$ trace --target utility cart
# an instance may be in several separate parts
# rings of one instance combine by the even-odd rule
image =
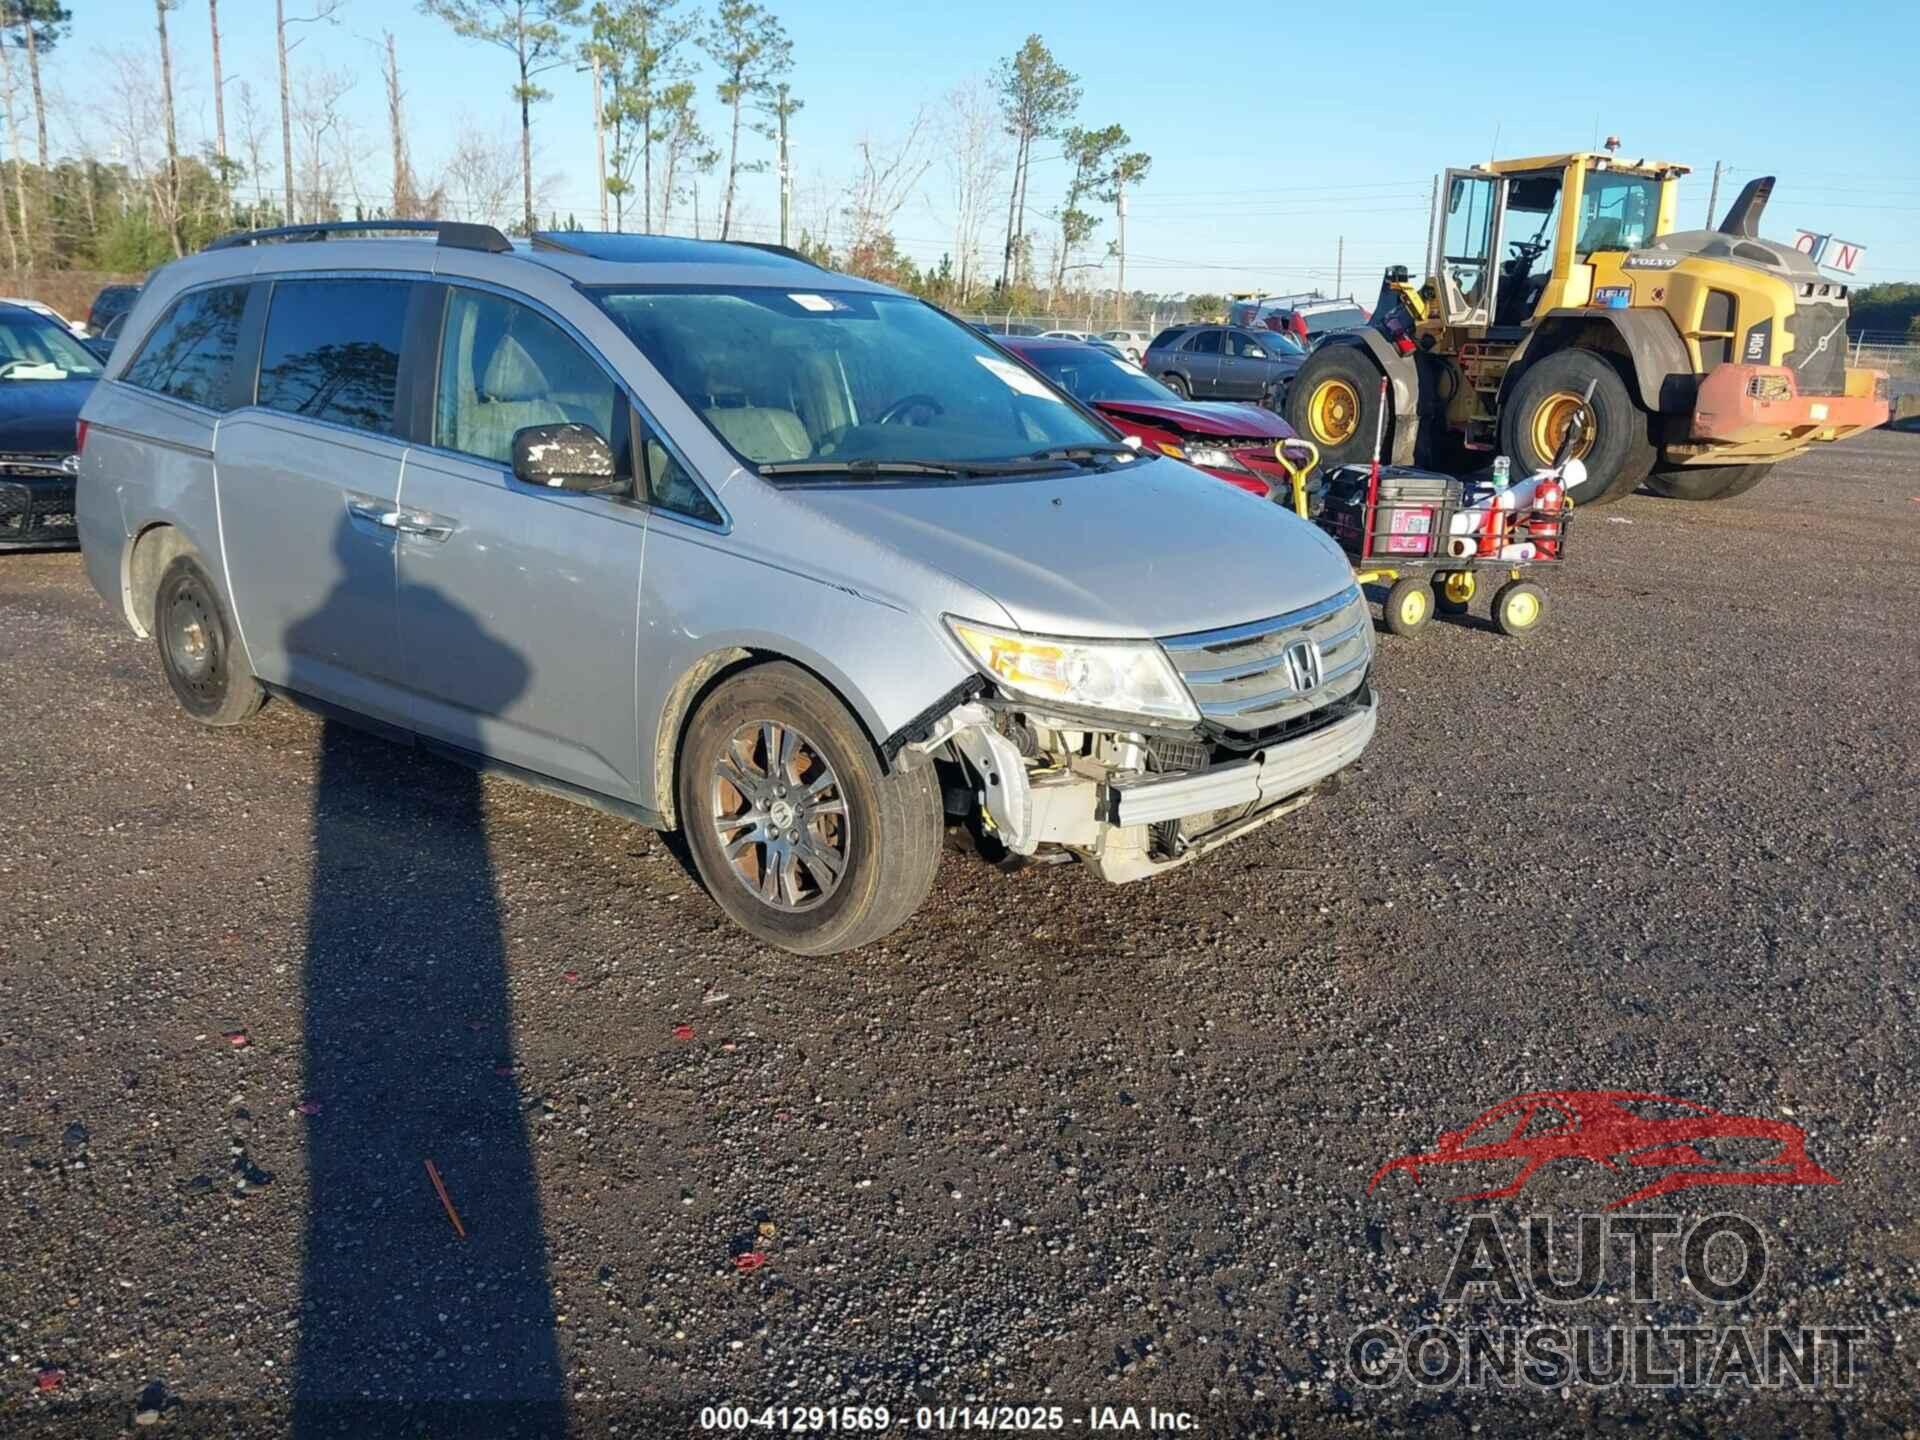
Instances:
[[[1309,480],[1318,466],[1318,452],[1308,441],[1290,440],[1276,444],[1276,455],[1291,477],[1295,512],[1321,526],[1346,552],[1360,584],[1387,584],[1382,619],[1389,632],[1409,637],[1423,628],[1435,614],[1466,615],[1483,585],[1501,580],[1492,598],[1491,620],[1505,634],[1516,637],[1536,630],[1546,615],[1546,593],[1526,575],[1535,567],[1559,565],[1564,559],[1572,506],[1566,491],[1580,480],[1580,461],[1567,458],[1579,436],[1575,421],[1553,465],[1510,486],[1463,480],[1412,467],[1369,465],[1338,466],[1327,473],[1311,504]]]

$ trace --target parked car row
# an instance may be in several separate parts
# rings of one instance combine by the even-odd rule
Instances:
[[[1143,368],[1179,396],[1204,400],[1248,400],[1277,409],[1283,404],[1291,380],[1305,360],[1307,349],[1291,335],[1266,329],[1208,324],[1181,324],[1168,327],[1156,335],[1144,355]]]
[[[1346,558],[1324,533],[1261,495],[1281,421],[1260,408],[1185,404],[1106,348],[1071,340],[992,341],[916,299],[753,246],[630,235],[544,234],[516,246],[485,226],[407,222],[430,237],[293,244],[391,224],[248,233],[157,271],[136,300],[79,429],[78,530],[91,583],[155,652],[182,709],[202,724],[237,725],[278,695],[683,835],[715,902],[760,939],[806,954],[842,950],[886,935],[921,904],[949,824],[1008,858],[1077,860],[1115,883],[1166,873],[1294,810],[1361,754],[1374,734],[1373,625]]]

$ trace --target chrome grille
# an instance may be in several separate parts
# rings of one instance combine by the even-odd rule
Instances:
[[[1364,598],[1357,586],[1316,605],[1264,620],[1223,629],[1164,638],[1161,644],[1186,683],[1204,718],[1231,729],[1255,730],[1281,723],[1329,704],[1351,693],[1363,682],[1373,650],[1372,625]],[[1317,659],[1318,681],[1301,674],[1297,659],[1311,667]],[[1307,642],[1311,658],[1295,649],[1298,643]]]

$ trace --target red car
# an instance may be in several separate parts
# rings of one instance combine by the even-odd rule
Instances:
[[[1183,460],[1245,490],[1290,505],[1291,479],[1274,454],[1276,442],[1295,438],[1295,433],[1279,415],[1255,405],[1195,402],[1182,399],[1138,368],[1102,349],[1079,341],[1040,337],[994,337],[1029,366],[1092,409],[1127,436],[1137,437],[1146,447]]]
[[[1516,1195],[1539,1168],[1555,1160],[1586,1160],[1616,1173],[1635,1189],[1606,1207],[1612,1209],[1700,1185],[1834,1184],[1839,1182],[1806,1154],[1804,1130],[1781,1120],[1727,1114],[1696,1103],[1663,1095],[1623,1091],[1551,1091],[1520,1095],[1487,1111],[1461,1130],[1442,1132],[1433,1151],[1394,1158],[1374,1174],[1369,1192],[1394,1171],[1404,1171],[1417,1182],[1423,1170],[1452,1167],[1513,1172],[1511,1180],[1496,1188],[1450,1197],[1461,1203]]]

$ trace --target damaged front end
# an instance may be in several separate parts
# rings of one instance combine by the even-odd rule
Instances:
[[[956,621],[955,632],[983,664],[980,680],[952,694],[895,740],[900,764],[931,758],[962,772],[981,826],[1016,856],[1078,858],[1115,883],[1141,879],[1185,863],[1308,803],[1316,787],[1358,759],[1377,727],[1377,703],[1370,680],[1374,632],[1357,587],[1320,604],[1252,624],[1112,648],[1088,662],[1089,643],[1016,636]],[[1102,686],[1145,708],[1122,716],[1078,701]],[[1165,675],[1141,657],[1150,649]],[[1057,679],[1057,694],[1039,693]]]

